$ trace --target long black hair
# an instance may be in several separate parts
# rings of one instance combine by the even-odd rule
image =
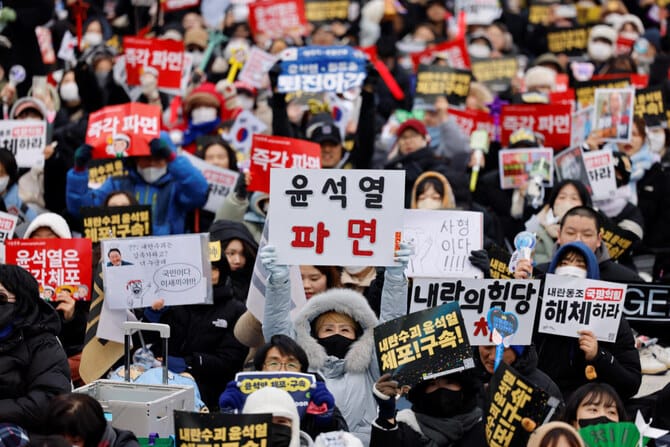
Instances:
[[[6,290],[12,293],[16,296],[16,316],[27,316],[34,307],[38,305],[40,299],[39,286],[34,277],[25,269],[16,265],[0,264],[0,283],[4,286]]]

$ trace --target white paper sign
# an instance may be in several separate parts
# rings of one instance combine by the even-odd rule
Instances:
[[[613,196],[617,188],[614,166],[614,158],[611,150],[599,150],[597,151],[591,151],[583,153],[583,160],[592,190],[592,196],[594,200],[607,199]]]
[[[21,168],[44,167],[44,150],[46,146],[46,135],[47,129],[45,121],[9,120],[0,120],[0,147],[9,151],[15,156],[18,167]]]
[[[263,88],[267,86],[267,73],[277,61],[277,57],[254,46],[251,49],[247,57],[246,63],[244,65],[238,76],[238,80],[248,83],[259,89]]]
[[[315,170],[273,168],[271,172],[270,195],[270,213],[272,225],[269,231],[269,242],[277,247],[278,262],[291,265],[305,265],[389,266],[394,264],[393,259],[396,244],[400,241],[403,214],[405,175],[404,171],[323,169]]]
[[[196,168],[201,172],[206,179],[209,186],[208,199],[206,203],[203,207],[204,210],[215,213],[221,208],[225,199],[233,190],[239,176],[238,172],[218,167],[206,162],[200,158],[185,152],[181,155],[185,155],[193,165]]]
[[[208,244],[209,239],[207,234],[184,234],[167,236],[102,240],[101,245],[101,252],[104,259],[103,267],[105,300],[110,309],[123,309],[149,307],[155,300],[163,299],[166,306],[192,304],[213,303]]]
[[[469,25],[489,25],[499,18],[502,13],[502,9],[499,4],[498,0],[456,0],[456,15],[461,11],[465,11],[466,17],[466,23]]]
[[[626,295],[627,286],[624,284],[547,274],[545,280],[539,327],[539,332],[556,335],[579,338],[577,331],[584,329],[592,331],[599,341],[610,342],[615,342],[622,313],[621,307]]]
[[[403,240],[411,243],[414,248],[414,253],[410,258],[407,270],[407,276],[444,277],[482,277],[482,272],[471,265],[468,259],[472,250],[481,249],[483,244],[483,214],[478,212],[447,210],[417,210],[411,209],[404,212]]]
[[[635,88],[626,88],[624,89],[596,89],[594,95],[594,105],[592,127],[595,135],[608,141],[621,142],[626,142],[630,141],[632,137],[633,115],[635,96]]]
[[[488,311],[494,307],[500,307],[504,311],[515,315],[518,322],[518,330],[511,340],[512,345],[531,345],[537,305],[541,288],[539,280],[456,279],[447,281],[443,278],[414,278],[409,298],[409,313],[411,313],[451,302],[458,301],[467,331],[468,339],[471,345],[492,345],[487,320]]]
[[[18,221],[18,216],[8,213],[4,212],[0,212],[0,243],[4,243],[5,240],[12,238]]]

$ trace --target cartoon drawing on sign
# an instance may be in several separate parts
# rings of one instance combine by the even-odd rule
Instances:
[[[424,264],[429,257],[429,253],[433,245],[433,241],[430,235],[424,230],[420,228],[405,228],[404,231],[405,241],[416,248],[414,256],[410,257],[410,271],[421,271],[425,269],[425,265]]]
[[[123,158],[128,156],[128,149],[130,148],[131,140],[129,136],[123,133],[114,134],[108,141],[108,145],[106,147],[106,153],[113,156],[117,158]]]
[[[519,328],[519,321],[517,316],[512,312],[504,312],[500,307],[495,307],[490,309],[487,315],[487,320],[492,340],[496,345],[496,355],[494,369],[495,370],[501,362],[505,348],[510,346],[512,338]]]
[[[151,282],[140,279],[135,279],[127,282],[125,289],[126,289],[127,304],[129,309],[138,308],[144,307],[143,300],[144,296],[148,293],[152,286]]]

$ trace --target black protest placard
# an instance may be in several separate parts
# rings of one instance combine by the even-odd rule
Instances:
[[[179,411],[174,411],[175,447],[245,447],[249,446],[266,447],[271,447],[272,414],[238,414],[202,413]]]
[[[587,49],[590,27],[580,26],[582,27],[560,28],[552,28],[547,33],[547,37],[548,51],[555,54],[580,55],[584,53]]]
[[[539,426],[549,419],[560,402],[556,397],[551,397],[543,390],[531,383],[510,366],[501,361],[491,380],[490,389],[492,398],[486,419],[485,434],[489,447],[519,447],[526,446],[530,432],[537,426]]]
[[[329,23],[335,21],[340,21],[347,22],[349,17],[349,11],[352,3],[359,3],[348,0],[305,0],[304,4],[306,20],[316,26]]]
[[[413,385],[423,380],[474,367],[471,349],[458,303],[452,302],[395,319],[378,326],[373,330],[381,374],[390,373],[402,385]]]
[[[89,162],[89,187],[95,189],[96,189],[102,185],[108,177],[122,176],[127,174],[121,159],[94,159]]]
[[[644,119],[646,124],[652,126],[659,125],[666,122],[666,109],[665,104],[666,102],[662,87],[660,86],[656,86],[643,89],[637,89],[635,93],[634,114],[636,117],[640,117]]]
[[[89,239],[93,242],[98,242],[105,239],[118,238],[150,236],[152,234],[151,205],[138,205],[136,206],[106,207],[82,207],[80,213],[82,217],[82,225],[84,232],[84,237]]]
[[[639,239],[635,234],[628,230],[622,228],[609,219],[604,219],[601,231],[602,241],[607,247],[610,257],[615,260],[621,257],[625,254],[629,252],[633,245],[633,243]]]
[[[595,90],[607,88],[612,89],[629,87],[631,83],[629,78],[622,78],[618,79],[610,79],[592,80],[579,82],[575,82],[572,86],[575,91],[575,97],[579,108],[584,108],[593,105],[595,101]]]
[[[484,83],[495,91],[502,91],[509,87],[511,81],[516,75],[518,71],[518,60],[513,56],[491,59],[479,59],[471,58],[471,65],[472,73],[476,81]]]
[[[492,278],[497,279],[515,279],[512,273],[509,269],[509,263],[511,258],[511,254],[503,248],[495,244],[492,244],[487,251],[489,257],[490,273]]]
[[[417,80],[415,93],[418,98],[422,98],[425,103],[434,103],[437,98],[441,96],[446,96],[449,104],[458,105],[463,104],[468,95],[470,83],[472,79],[472,73],[468,70],[462,70],[451,68],[446,66],[428,65],[420,65],[417,74]]]

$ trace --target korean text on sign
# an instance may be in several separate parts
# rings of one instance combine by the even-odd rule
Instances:
[[[532,178],[538,178],[544,186],[551,186],[553,183],[553,152],[551,148],[529,148],[527,149],[508,149],[499,151],[499,168],[501,185],[501,189],[519,188],[525,184]]]
[[[167,39],[147,39],[135,37],[124,37],[123,41],[128,85],[140,85],[140,79],[145,67],[153,67],[158,73],[158,87],[170,89],[180,88],[182,72],[184,67],[184,42]]]
[[[614,158],[611,150],[601,150],[595,151],[583,152],[582,157],[592,192],[593,199],[607,199],[613,196],[616,189],[616,180],[614,172]]]
[[[270,215],[272,222],[269,235],[269,242],[278,248],[278,262],[287,264],[336,265],[393,265],[393,255],[396,243],[399,243],[404,201],[404,171],[366,170],[335,170],[272,169],[271,174],[270,201]]]
[[[109,207],[85,207],[81,209],[81,213],[84,231],[84,236],[94,242],[98,242],[105,239],[148,236],[151,235],[151,205],[141,205],[139,206]]]
[[[176,447],[271,447],[272,414],[233,414],[185,412],[174,410],[174,423]]]
[[[519,330],[514,336],[514,344],[527,345],[531,343],[537,304],[539,298],[540,286],[540,281],[516,280],[470,279],[446,280],[442,278],[414,278],[410,292],[409,312],[414,312],[424,309],[439,306],[446,303],[458,302],[462,313],[469,340],[472,345],[492,345],[491,337],[486,320],[487,313],[491,308],[496,307],[515,314],[519,321]]]
[[[15,120],[0,120],[0,148],[7,150],[13,154],[19,168],[43,167],[44,163],[44,151],[46,144],[47,127],[45,122],[37,121]]]
[[[539,331],[543,333],[573,337],[579,337],[577,331],[583,329],[590,329],[599,341],[613,342],[616,338],[621,317],[621,307],[626,295],[626,285],[601,281],[568,277],[549,274],[545,278],[544,294],[540,316]]]

